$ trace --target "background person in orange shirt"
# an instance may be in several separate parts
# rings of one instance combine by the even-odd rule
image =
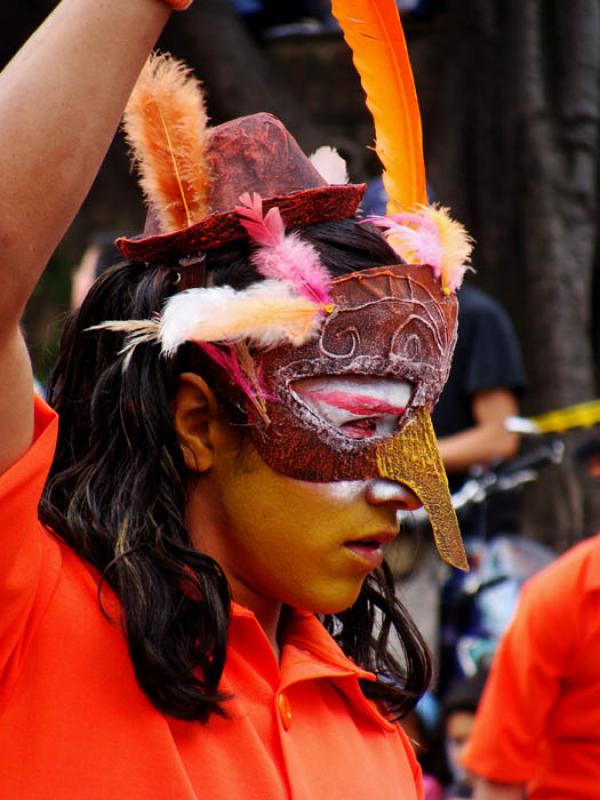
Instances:
[[[498,650],[463,760],[464,766],[475,775],[475,800],[517,800],[525,795],[534,800],[597,800],[600,782],[600,535],[578,545],[539,573],[526,584],[515,617]]]
[[[144,182],[151,209],[146,237],[120,242],[128,261],[103,274],[67,325],[48,395],[57,413],[33,398],[31,369],[18,321],[39,274],[86,193],[149,50],[178,0],[64,0],[3,73],[0,82],[0,266],[3,282],[0,297],[0,519],[0,800],[127,797],[133,800],[254,797],[262,800],[360,798],[417,800],[422,794],[418,765],[396,719],[415,704],[429,677],[428,658],[419,636],[394,598],[391,576],[382,566],[382,545],[397,533],[397,509],[415,507],[417,494],[430,509],[442,554],[464,568],[464,555],[428,416],[448,373],[456,329],[456,289],[464,265],[407,264],[378,232],[353,220],[363,188],[324,179],[277,120],[262,114],[203,131],[201,103],[183,68],[163,57],[146,69],[136,91],[138,131],[155,120],[150,142],[135,149],[140,163],[158,152],[160,180]],[[430,237],[438,213],[431,209],[404,230],[414,251],[422,227]],[[400,636],[405,659],[397,659],[387,647],[390,631]],[[184,90],[184,125],[174,121],[170,113]]]

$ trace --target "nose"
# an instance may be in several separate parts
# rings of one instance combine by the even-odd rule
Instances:
[[[368,484],[367,491],[367,501],[374,505],[391,505],[397,510],[413,511],[420,507],[422,503],[412,491],[402,484],[395,481],[384,479],[375,479]]]

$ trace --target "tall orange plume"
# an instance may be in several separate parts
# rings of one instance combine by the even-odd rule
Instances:
[[[140,183],[148,205],[157,217],[163,232],[169,232],[187,227],[208,214],[207,199],[210,177],[205,154],[207,138],[207,119],[202,92],[198,81],[190,75],[190,69],[167,54],[153,54],[147,62],[129,101],[124,116],[124,128],[140,177]]]
[[[398,213],[427,202],[420,116],[413,77],[397,6],[395,0],[332,0],[333,13],[342,27],[345,39],[353,52],[353,59],[367,97],[367,105],[373,117],[376,136],[376,151],[384,168],[383,180],[389,199],[387,214]]]

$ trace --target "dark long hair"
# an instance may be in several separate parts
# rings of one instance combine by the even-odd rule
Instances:
[[[237,243],[207,254],[205,261],[182,269],[177,263],[154,266],[127,262],[105,272],[93,286],[80,310],[68,319],[62,339],[60,355],[49,383],[48,400],[61,416],[57,450],[40,507],[41,521],[101,574],[99,599],[105,583],[119,596],[130,657],[139,686],[160,711],[180,719],[206,722],[212,713],[226,715],[226,703],[218,688],[225,660],[230,609],[230,590],[219,564],[193,547],[184,524],[187,474],[170,413],[181,371],[189,367],[184,352],[171,360],[160,356],[157,344],[139,345],[127,369],[123,369],[122,334],[86,330],[107,320],[145,319],[160,311],[168,296],[202,282],[243,288],[258,279],[250,263],[248,243]],[[394,719],[411,709],[430,681],[430,659],[422,638],[395,597],[391,575],[386,567],[366,579],[356,605],[343,613],[326,618],[325,623],[346,653],[363,667],[382,676],[380,681],[363,685],[364,693],[383,702]],[[333,275],[399,261],[397,256],[378,234],[350,222],[316,224],[302,230],[302,236],[318,248],[323,262]],[[404,657],[398,660],[387,646],[393,631],[404,648]]]

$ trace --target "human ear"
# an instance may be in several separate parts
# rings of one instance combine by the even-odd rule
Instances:
[[[213,466],[214,458],[215,432],[218,416],[218,406],[215,394],[203,378],[193,373],[182,373],[179,377],[179,384],[174,403],[174,425],[186,467],[192,472],[206,472]]]

